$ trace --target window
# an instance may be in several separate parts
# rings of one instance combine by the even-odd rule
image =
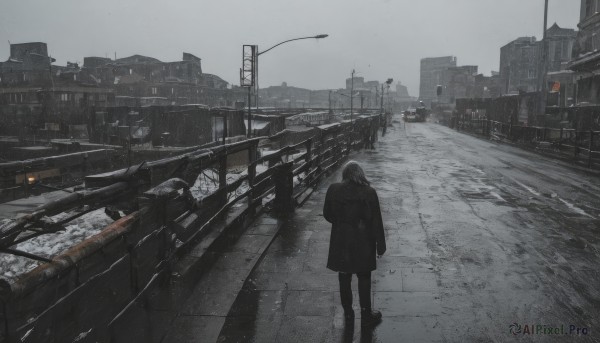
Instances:
[[[70,98],[68,93],[64,93],[60,94],[60,100],[64,102],[69,101],[69,97]]]
[[[157,89],[156,87],[152,87],[151,89],[151,93],[152,95],[156,95],[158,94]]]

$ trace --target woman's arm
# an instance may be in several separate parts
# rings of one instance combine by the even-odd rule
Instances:
[[[327,191],[324,205],[323,209],[323,213],[324,217],[328,222],[333,223],[334,217],[333,204],[332,187],[330,186]]]
[[[370,203],[372,203],[371,210],[372,208],[372,229],[374,230],[376,241],[377,255],[383,255],[386,250],[385,233],[382,218],[380,206],[377,194],[375,190],[373,190]]]

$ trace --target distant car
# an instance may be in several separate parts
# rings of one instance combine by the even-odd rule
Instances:
[[[404,112],[404,116],[403,117],[405,122],[414,122],[418,121],[418,117],[417,114],[416,109],[412,108],[410,108]]]

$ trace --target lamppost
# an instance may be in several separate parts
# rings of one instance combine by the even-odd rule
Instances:
[[[320,35],[313,36],[303,37],[286,40],[276,44],[264,51],[258,53],[258,45],[255,46],[257,51],[255,59],[255,77],[256,97],[255,101],[257,110],[259,107],[259,95],[258,72],[258,57],[263,54],[268,52],[276,47],[289,42],[298,40],[311,39],[322,39],[328,37],[328,34],[318,34]]]
[[[384,87],[383,83],[381,86],[381,114],[379,115],[383,116],[383,123],[382,136],[386,136],[385,135],[387,128],[387,116],[385,113],[383,105]],[[393,81],[393,78],[388,78],[385,82],[387,85],[388,93],[388,97],[389,95],[389,91],[390,85]]]
[[[353,81],[355,72],[354,68],[351,73],[351,83],[350,102],[350,114],[351,124],[353,120]]]
[[[545,0],[544,14],[543,33],[541,52],[540,56],[541,58],[538,77],[539,77],[538,83],[539,95],[539,114],[545,115],[546,111],[547,86],[546,82],[547,66],[547,28],[548,6],[548,0]]]

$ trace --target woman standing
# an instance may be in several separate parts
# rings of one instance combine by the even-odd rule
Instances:
[[[354,320],[354,312],[352,308],[352,297],[351,282],[352,274],[357,274],[360,304],[361,308],[361,326],[367,326],[378,323],[382,316],[380,312],[371,309],[371,271],[376,270],[376,258],[384,254],[386,248],[382,218],[377,193],[371,186],[358,162],[350,161],[344,167],[342,174],[342,182],[333,184],[329,187],[326,196],[323,212],[325,219],[332,224],[327,268],[339,273],[339,278],[341,301],[346,321]]]

